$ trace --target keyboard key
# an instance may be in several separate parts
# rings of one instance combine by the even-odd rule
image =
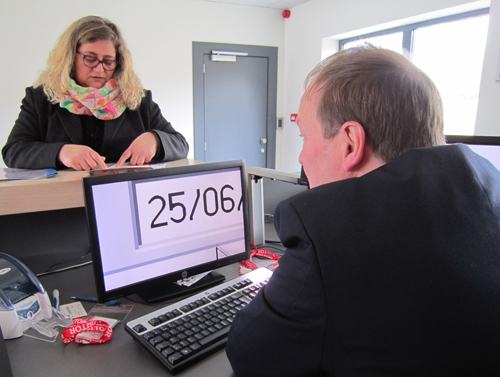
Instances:
[[[165,341],[160,343],[155,346],[156,349],[161,352],[161,351],[170,346],[169,342],[168,342]]]
[[[214,343],[219,340],[227,336],[227,334],[229,331],[229,327],[227,327],[210,335],[199,341],[201,346],[206,345],[208,345]]]
[[[150,341],[148,342],[154,346],[163,341],[164,341],[163,337],[161,336],[157,336],[149,340]]]
[[[168,321],[168,319],[165,315],[161,315],[156,318],[161,322],[159,323],[163,323]]]
[[[183,359],[183,355],[181,353],[177,352],[168,357],[168,361],[172,364],[175,365]]]
[[[184,356],[190,355],[189,354],[193,351],[189,348],[185,348],[181,350],[181,354]]]
[[[182,312],[177,309],[172,312],[173,313],[175,317],[182,315]]]
[[[161,324],[161,322],[156,318],[152,318],[152,319],[148,321],[148,323],[155,327]]]
[[[165,349],[161,352],[164,357],[167,357],[171,355],[175,352],[172,348],[169,347]]]
[[[179,343],[179,338],[175,337],[173,337],[168,340],[171,345],[172,343],[172,345],[177,343],[178,341]]]
[[[241,292],[237,292],[239,293],[236,293],[230,296],[232,297],[229,297],[233,300],[239,299],[239,298],[243,297],[243,294]]]
[[[194,351],[196,351],[200,349],[201,347],[202,346],[198,343],[192,343],[194,344],[190,345],[190,348]]]
[[[168,329],[166,332],[172,335],[173,336],[174,336],[178,335],[179,331],[178,330],[178,326],[174,324],[174,326]]]
[[[183,347],[179,344],[175,344],[171,346],[174,351],[180,351]]]

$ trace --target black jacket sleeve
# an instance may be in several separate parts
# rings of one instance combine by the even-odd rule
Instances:
[[[172,126],[163,116],[159,107],[152,99],[152,95],[151,91],[146,91],[146,96],[141,105],[141,116],[143,120],[148,119],[145,123],[149,124],[149,130],[156,134],[160,142],[157,154],[154,160],[167,161],[178,160],[186,157],[189,149],[188,144],[183,135],[176,131]]]
[[[290,202],[285,201],[279,204],[275,212],[275,223],[278,234],[287,249],[269,282],[250,303],[238,313],[230,329],[226,352],[235,373],[237,377],[270,376],[276,377],[281,376],[291,377],[296,376],[317,376],[321,374],[322,353],[326,328],[326,304],[319,266],[314,246],[309,237],[296,210]]]
[[[26,95],[22,101],[20,113],[9,136],[6,144],[2,150],[3,159],[7,166],[19,168],[56,168],[57,156],[60,149],[63,145],[69,143],[69,139],[66,140],[55,134],[55,129],[49,126],[53,121],[57,121],[56,107],[49,102],[46,98],[41,87],[36,89],[29,87],[26,90]],[[39,96],[45,97],[44,101],[36,101]]]

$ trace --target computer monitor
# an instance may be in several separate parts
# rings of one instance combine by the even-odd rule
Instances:
[[[475,135],[471,136],[455,135],[446,135],[446,143],[451,144],[460,143],[468,145],[472,150],[483,157],[487,159],[500,171],[500,136],[485,136]]]
[[[139,293],[149,303],[188,294],[225,280],[223,276],[213,272],[190,287],[180,287],[172,282],[249,258],[250,252],[249,221],[245,165],[243,161],[229,161],[106,175],[92,176],[83,179],[84,191],[98,301],[103,302],[122,296]]]

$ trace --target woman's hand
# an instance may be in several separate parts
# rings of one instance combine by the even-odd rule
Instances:
[[[102,169],[106,169],[107,167],[104,161],[105,157],[99,155],[98,153],[88,146],[71,144],[65,144],[61,149],[58,156],[60,162],[66,166],[72,168],[76,170],[84,170],[86,171],[94,169],[98,164]]]
[[[150,132],[145,132],[139,136],[132,142],[128,148],[122,155],[116,165],[117,167],[121,167],[126,160],[130,158],[130,165],[141,165],[149,163],[153,158],[156,154],[158,145],[158,141],[157,137],[154,133]]]

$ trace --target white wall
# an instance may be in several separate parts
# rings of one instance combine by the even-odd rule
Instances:
[[[429,13],[435,14],[448,8],[468,10],[481,2],[474,0],[471,8],[468,0],[312,0],[292,9],[291,17],[286,21],[285,32],[285,61],[284,112],[285,124],[277,139],[281,144],[276,146],[282,152],[278,154],[277,168],[288,171],[299,171],[298,157],[301,147],[301,141],[296,124],[289,121],[291,113],[297,113],[304,80],[308,73],[322,59],[322,47],[331,48],[333,42],[322,39],[343,35],[343,37],[354,31],[373,28],[378,25],[395,26],[398,20],[405,19],[415,20]],[[500,135],[500,103],[500,83],[494,82],[494,72],[497,66],[500,50],[500,0],[491,0],[490,26],[483,72],[483,79],[480,94],[476,132]]]
[[[0,93],[0,149],[4,145],[17,116],[25,87],[32,85],[41,70],[45,68],[47,57],[57,38],[70,23],[81,17],[93,14],[109,18],[120,27],[132,52],[136,69],[145,87],[152,90],[154,100],[159,104],[166,119],[187,138],[190,145],[190,157],[193,157],[193,105],[192,42],[216,42],[274,46],[278,46],[278,113],[282,112],[284,21],[280,10],[188,0],[87,0],[79,2],[70,2],[63,0],[40,1],[36,0],[0,0],[0,79],[2,86]],[[1,160],[0,167],[6,166]]]
[[[402,19],[409,19],[445,9],[467,5],[471,0],[313,0],[293,8],[290,19],[283,20],[280,10],[242,6],[192,0],[110,0],[106,2],[93,0],[75,3],[59,0],[42,1],[34,0],[0,0],[0,77],[3,87],[0,93],[0,147],[4,144],[18,113],[25,86],[31,85],[45,65],[46,58],[56,39],[73,20],[89,14],[96,14],[109,18],[120,26],[133,54],[136,67],[145,87],[151,89],[165,116],[188,140],[191,146],[190,158],[193,154],[192,41],[265,45],[278,47],[278,101],[277,116],[284,116],[284,129],[277,131],[277,145],[276,168],[287,171],[300,171],[298,157],[301,147],[301,140],[295,123],[290,122],[290,113],[297,113],[304,80],[308,73],[322,58],[322,47],[336,43],[324,39],[383,24],[390,24]],[[499,135],[500,108],[497,104],[500,97],[500,82],[494,82],[500,51],[500,0],[491,0],[490,25],[478,109],[476,133]]]

